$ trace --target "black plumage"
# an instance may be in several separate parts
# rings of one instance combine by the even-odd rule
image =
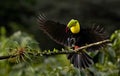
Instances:
[[[39,16],[37,19],[39,23],[40,29],[44,31],[48,36],[56,42],[60,44],[66,46],[70,46],[68,45],[70,41],[71,40],[67,40],[70,39],[74,38],[75,40],[75,42],[73,42],[75,46],[79,46],[80,47],[84,45],[100,41],[107,39],[107,37],[103,29],[104,28],[98,27],[100,26],[94,27],[96,26],[89,28],[91,27],[87,28],[82,28],[81,26],[80,32],[76,34],[72,34],[70,30],[67,33],[66,30],[66,26],[68,25],[62,24],[61,24],[58,22],[53,21],[49,20],[47,20],[47,18],[43,16]],[[84,51],[80,51],[79,54],[70,54],[67,56],[70,61],[74,66],[75,67],[80,68],[84,68],[88,67],[93,64],[93,62],[92,57],[91,57]],[[93,51],[97,50],[103,46],[104,46],[104,44],[100,44],[102,45],[93,46],[89,48],[87,48],[87,51]],[[72,44],[71,42],[70,44]]]

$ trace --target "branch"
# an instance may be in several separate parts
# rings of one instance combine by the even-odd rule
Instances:
[[[83,46],[75,50],[76,51],[77,51],[88,48],[94,46],[98,45],[109,42],[111,41],[108,39],[105,40],[101,41],[89,44],[85,46]]]
[[[18,56],[16,55],[10,55],[6,56],[0,56],[0,60],[12,58]]]
[[[94,43],[89,44],[85,46],[83,46],[75,50],[69,51],[66,50],[62,51],[55,51],[45,52],[41,52],[36,54],[32,53],[28,53],[29,55],[38,56],[48,56],[62,54],[78,54],[80,50],[88,48],[94,46],[98,45],[109,42],[111,41],[108,39],[106,40],[105,40]],[[12,58],[18,56],[16,55],[10,55],[6,56],[0,56],[0,60]],[[21,53],[21,55],[22,55],[22,54]]]

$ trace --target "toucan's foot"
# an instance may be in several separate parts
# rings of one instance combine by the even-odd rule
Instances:
[[[74,47],[74,51],[75,50],[79,48],[81,47],[75,45]],[[76,52],[77,52],[78,51],[76,51]]]
[[[78,46],[74,46],[74,50],[75,49],[81,48]]]

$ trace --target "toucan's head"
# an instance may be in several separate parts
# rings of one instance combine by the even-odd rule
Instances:
[[[66,33],[69,28],[70,30],[73,34],[76,34],[80,32],[80,25],[78,21],[79,20],[71,19],[67,25],[66,29]]]

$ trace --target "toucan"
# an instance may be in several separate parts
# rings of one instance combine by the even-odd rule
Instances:
[[[100,41],[107,39],[107,37],[105,33],[105,32],[102,27],[98,26],[94,26],[86,28],[82,28],[81,25],[78,20],[74,19],[72,19],[67,23],[69,24],[62,24],[62,23],[51,20],[50,20],[44,16],[41,15],[37,17],[37,21],[41,30],[45,31],[43,32],[45,33],[53,40],[57,43],[66,47],[71,47],[73,50],[81,47],[82,46],[92,43]],[[73,64],[74,67],[82,69],[82,68],[84,69],[91,66],[94,62],[93,63],[93,59],[87,52],[89,52],[97,50],[104,46],[106,44],[103,44],[94,46],[91,47],[86,49],[86,51],[85,50],[81,50],[80,53],[76,54],[71,54],[67,55],[67,57],[70,61],[72,65]]]

